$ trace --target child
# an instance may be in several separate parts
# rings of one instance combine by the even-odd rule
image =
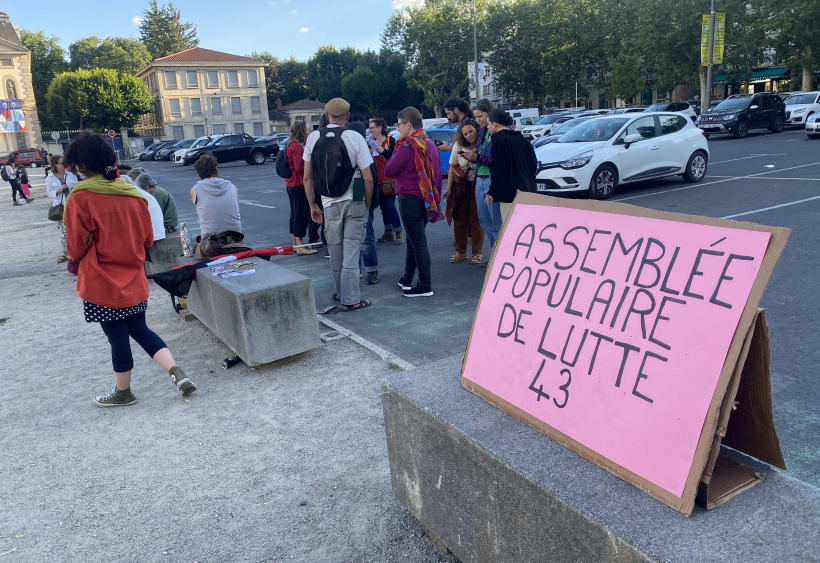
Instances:
[[[17,164],[16,169],[16,176],[21,189],[28,203],[31,201],[30,194],[30,189],[28,175],[25,167],[21,164]]]

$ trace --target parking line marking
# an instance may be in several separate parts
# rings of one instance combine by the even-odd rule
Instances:
[[[738,217],[759,213],[780,208],[786,207],[816,200],[820,199],[820,196],[813,197],[791,202],[750,211],[746,212],[739,213],[721,217],[723,219],[732,219]]]
[[[686,190],[704,186],[713,185],[739,179],[751,179],[763,175],[811,166],[820,165],[820,162],[816,162],[807,164],[759,173],[751,175],[745,176],[730,177],[712,182],[702,183],[695,184],[678,188],[663,190],[646,194],[642,194],[614,200],[619,202],[669,193],[677,191]]]
[[[786,156],[788,153],[774,153],[770,154],[766,153],[767,154],[754,154],[749,156],[723,161],[710,162],[709,164],[712,165],[720,164],[739,161],[752,158],[756,158],[766,156]]]

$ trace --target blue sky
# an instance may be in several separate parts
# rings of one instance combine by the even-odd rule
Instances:
[[[380,48],[380,35],[393,11],[409,5],[418,5],[422,0],[361,0],[357,2],[332,0],[176,0],[173,5],[181,12],[182,20],[196,26],[201,47],[242,55],[269,50],[275,57],[307,60],[321,45],[352,46],[361,50]],[[37,3],[24,8],[25,3],[16,3],[3,9],[10,17],[13,24],[29,30],[57,36],[65,50],[75,40],[94,35],[102,38],[112,36],[139,38],[137,18],[141,17],[149,1],[133,2],[90,0],[73,0],[69,2]],[[159,0],[160,6],[168,1]]]

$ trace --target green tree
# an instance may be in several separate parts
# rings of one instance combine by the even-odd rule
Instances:
[[[724,58],[722,64],[723,72],[727,74],[730,82],[744,81],[748,88],[753,69],[766,59],[766,51],[771,42],[766,35],[770,25],[768,14],[761,9],[761,2],[757,0],[726,0],[721,7],[726,16]]]
[[[130,74],[135,74],[151,63],[151,56],[144,44],[140,41],[135,39],[118,37],[111,37],[101,40],[97,37],[94,36],[78,40],[69,46],[70,62],[70,70],[102,68],[107,68]]]
[[[808,91],[812,89],[812,72],[820,66],[820,32],[817,28],[817,23],[820,19],[820,5],[817,1],[795,0],[764,0],[761,10],[765,12],[770,21],[770,29],[777,30],[773,42],[778,58],[784,59],[789,67],[801,72],[802,91]],[[797,80],[793,77],[792,83],[797,85]]]
[[[422,8],[411,7],[405,12],[395,12],[390,18],[381,38],[383,47],[399,55],[406,68],[404,75],[409,85],[422,91],[424,95],[424,105],[434,110],[437,116],[441,116],[443,102],[452,95],[465,96],[467,91],[467,64],[473,57],[471,2],[467,0],[428,0]]]
[[[400,109],[407,105],[407,85],[404,76],[404,65],[397,55],[383,48],[380,54],[370,51],[363,53],[358,67],[349,75],[342,80],[342,93],[345,99],[350,102],[353,110],[366,110],[373,114],[385,109]]]
[[[141,41],[145,45],[153,60],[162,57],[199,45],[196,28],[191,23],[182,23],[180,13],[171,2],[166,6],[159,7],[157,0],[151,0],[149,7],[143,14],[143,21],[140,26]]]
[[[32,84],[36,103],[41,122],[44,128],[54,128],[60,126],[51,122],[46,95],[49,86],[54,77],[67,70],[64,51],[58,42],[58,38],[54,36],[46,37],[42,31],[34,32],[23,29],[20,33],[21,41],[25,47],[31,51],[31,62]]]
[[[310,90],[318,99],[325,102],[333,98],[342,96],[342,81],[356,69],[362,56],[361,52],[351,47],[346,47],[340,50],[332,46],[323,46],[318,48],[316,52],[307,62],[307,77]]]
[[[269,109],[275,109],[280,101],[284,105],[307,98],[309,94],[307,84],[307,63],[299,61],[292,57],[286,60],[281,60],[266,51],[261,53],[254,52],[249,56],[262,59],[266,62],[265,75],[268,103]]]
[[[106,128],[118,130],[124,127],[133,127],[141,115],[152,110],[153,102],[147,87],[141,80],[133,76],[110,69],[99,69],[89,70],[81,69],[76,71],[63,73],[54,78],[47,93],[52,119],[57,122],[68,121],[78,125],[81,129],[85,128],[100,131]]]

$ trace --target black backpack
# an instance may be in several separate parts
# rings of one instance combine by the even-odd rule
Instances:
[[[5,164],[1,166],[0,167],[0,176],[4,181],[9,182],[9,175],[8,175],[6,166]]]
[[[319,138],[313,148],[311,155],[311,167],[315,194],[330,197],[340,197],[347,191],[351,184],[355,170],[350,161],[347,149],[342,139],[342,135],[346,129],[341,127],[327,127],[319,129]],[[327,134],[331,132],[335,133],[331,137]]]
[[[284,148],[279,150],[276,159],[275,165],[277,174],[282,178],[286,179],[291,177],[292,171],[287,163],[286,150],[288,145],[286,144]]]

